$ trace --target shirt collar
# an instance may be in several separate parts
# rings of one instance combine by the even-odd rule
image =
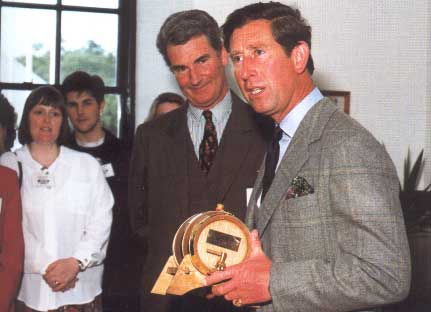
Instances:
[[[78,146],[86,148],[92,148],[97,147],[103,144],[105,140],[105,134],[103,134],[103,136],[99,139],[95,141],[91,142],[87,142],[81,141],[77,138],[75,136],[75,140]]]
[[[211,109],[210,109],[213,115],[213,121],[221,120],[223,116],[227,113],[230,113],[232,109],[232,97],[230,92],[228,91],[226,95],[216,106]],[[197,121],[201,118],[203,118],[202,115],[203,110],[194,106],[190,104],[189,103],[188,110],[193,119],[197,120]]]
[[[317,87],[316,87],[285,116],[279,125],[283,132],[291,138],[293,137],[302,120],[309,110],[318,102],[323,98],[323,96]]]

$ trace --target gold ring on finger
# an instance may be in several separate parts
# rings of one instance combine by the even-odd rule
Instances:
[[[237,307],[240,307],[244,304],[242,304],[242,300],[240,299],[236,299],[232,301],[233,305]]]

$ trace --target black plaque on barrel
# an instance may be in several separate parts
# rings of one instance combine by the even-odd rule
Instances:
[[[239,248],[241,242],[241,238],[228,234],[214,230],[210,229],[208,233],[208,234],[206,242],[211,244],[237,252]]]

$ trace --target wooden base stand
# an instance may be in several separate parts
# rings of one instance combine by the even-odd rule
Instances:
[[[169,294],[176,295],[183,295],[191,290],[205,286],[205,276],[201,273],[193,266],[190,255],[186,255],[181,262],[179,266],[176,265],[174,258],[170,256],[156,282],[152,289],[151,293],[163,295]]]

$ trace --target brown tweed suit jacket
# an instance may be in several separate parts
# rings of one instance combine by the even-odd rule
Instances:
[[[143,311],[199,311],[207,308],[173,307],[170,302],[181,298],[169,298],[149,293],[172,250],[172,242],[174,235],[180,224],[193,214],[214,209],[217,203],[222,202],[225,206],[225,210],[232,212],[244,220],[246,209],[246,188],[252,188],[265,152],[265,129],[272,127],[272,121],[255,113],[252,108],[244,103],[232,93],[232,111],[220,141],[215,160],[209,173],[207,181],[203,180],[206,186],[202,188],[203,195],[196,193],[192,186],[199,187],[195,176],[191,177],[191,172],[200,171],[187,124],[187,107],[182,107],[151,122],[140,125],[136,133],[130,165],[129,188],[129,205],[132,228],[136,236],[148,245],[148,255],[143,268],[142,281]],[[215,304],[209,304],[208,309],[212,311],[229,311],[232,307],[229,302],[229,308],[224,309],[213,308]]]
[[[273,260],[270,281],[271,303],[263,307],[263,311],[346,311],[369,310],[380,305],[401,300],[407,295],[410,283],[410,265],[409,250],[399,200],[399,184],[394,166],[384,147],[375,140],[371,134],[350,117],[337,110],[331,101],[325,98],[315,105],[305,116],[295,134],[280,164],[273,182],[263,202],[258,208],[256,202],[261,192],[262,170],[257,179],[248,209],[246,220],[250,228],[256,223],[265,253]],[[298,176],[303,178],[314,188],[314,193],[295,198],[286,198],[291,181]]]

